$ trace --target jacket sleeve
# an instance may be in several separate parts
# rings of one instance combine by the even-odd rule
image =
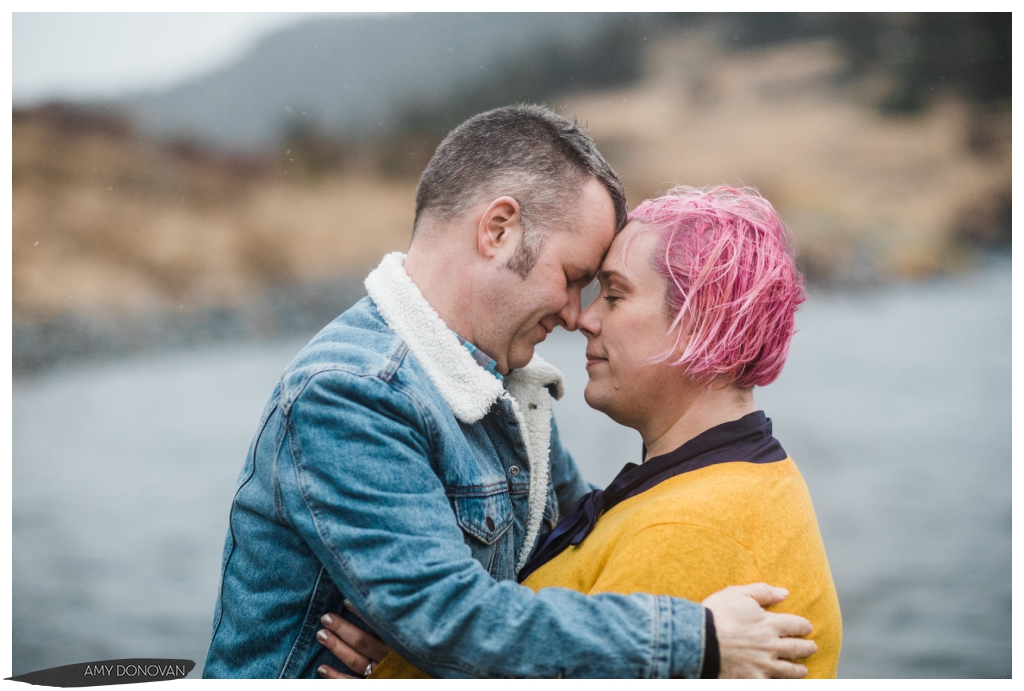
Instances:
[[[552,415],[550,449],[551,480],[558,501],[559,515],[564,515],[568,513],[578,500],[582,496],[598,487],[584,480],[572,456],[562,445],[556,421]]]
[[[441,484],[430,464],[433,440],[429,409],[410,394],[377,377],[333,371],[312,376],[288,410],[288,426],[278,459],[280,500],[286,517],[326,567],[336,585],[381,637],[415,665],[436,677],[604,677],[633,678],[697,676],[701,667],[704,610],[700,605],[666,597],[608,594],[588,597],[571,590],[552,587],[537,594],[513,581],[496,582],[472,557]]]

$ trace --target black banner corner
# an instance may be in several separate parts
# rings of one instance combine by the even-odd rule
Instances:
[[[7,678],[6,680],[22,682],[34,685],[66,688],[162,681],[185,678],[194,668],[196,663],[192,660],[180,659],[133,658],[120,660],[109,660],[68,665],[46,669]]]

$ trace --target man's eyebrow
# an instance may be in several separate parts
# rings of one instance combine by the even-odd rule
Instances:
[[[585,279],[592,280],[593,276],[589,267],[575,265],[571,265],[567,267],[568,269],[568,275],[574,278],[572,280],[577,281]]]

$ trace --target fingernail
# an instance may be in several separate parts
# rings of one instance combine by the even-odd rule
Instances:
[[[323,643],[327,641],[327,634],[325,630],[322,629],[317,632],[316,636],[318,640]]]
[[[783,597],[788,597],[789,593],[788,590],[787,590],[783,588],[778,588],[778,590],[782,592]]]
[[[321,618],[322,625],[329,626],[333,623],[333,617],[329,614],[324,614]]]
[[[350,610],[355,611],[355,609],[351,602],[348,599],[344,599],[343,603],[346,608]]]
[[[321,666],[316,669],[318,676],[322,677],[326,677],[326,669],[324,666]]]

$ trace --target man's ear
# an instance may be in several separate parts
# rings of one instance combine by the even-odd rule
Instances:
[[[521,216],[519,203],[515,198],[508,196],[503,196],[493,200],[484,211],[478,223],[477,234],[478,250],[483,257],[492,258],[507,251],[516,242],[521,231]]]

